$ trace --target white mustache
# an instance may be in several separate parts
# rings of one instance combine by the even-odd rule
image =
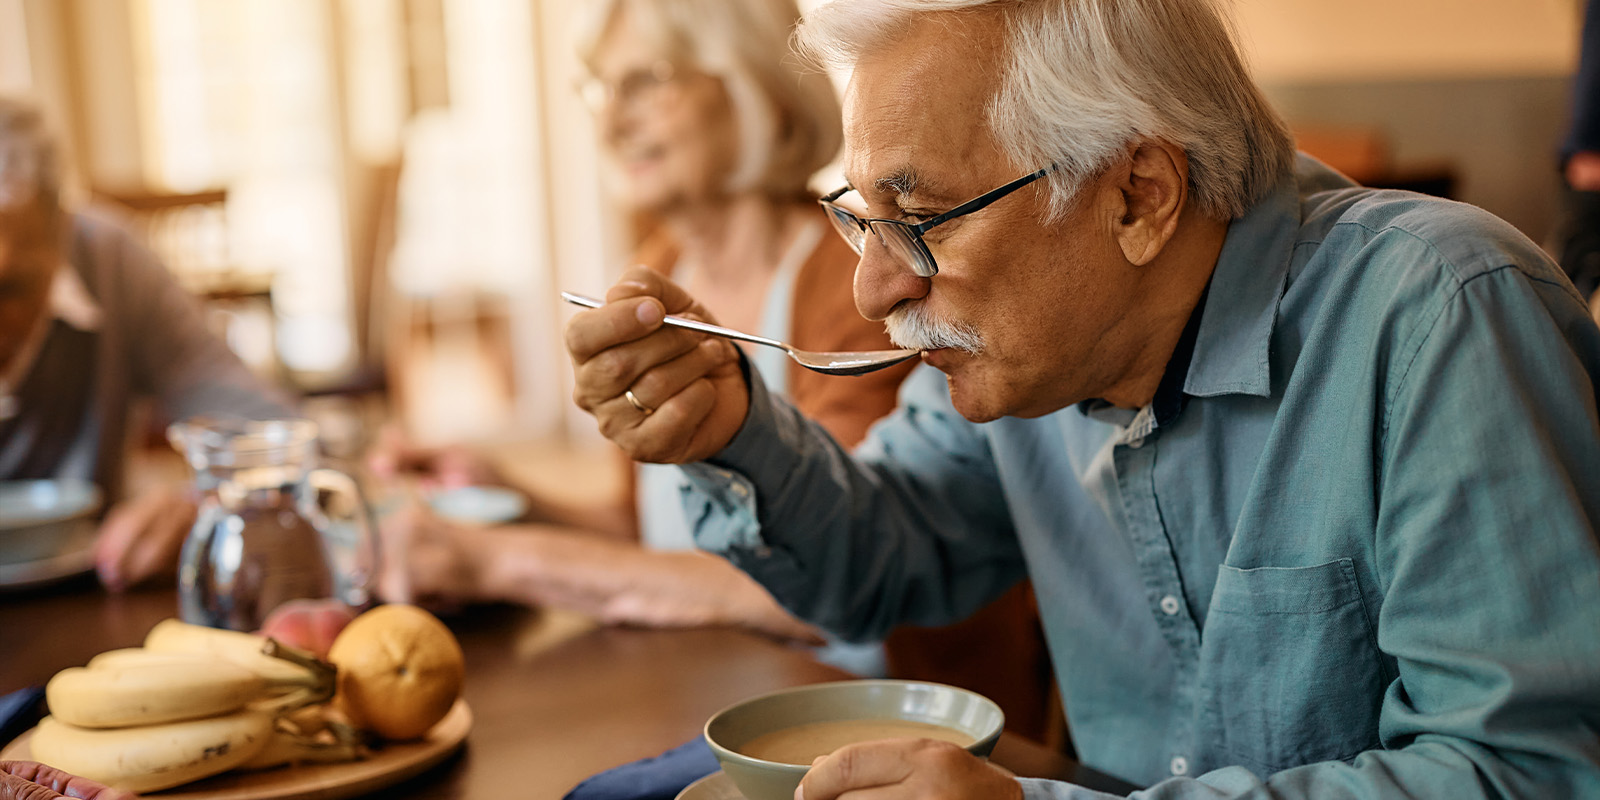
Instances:
[[[982,335],[970,325],[938,319],[926,310],[925,306],[920,303],[901,306],[891,311],[884,324],[891,341],[898,347],[919,350],[956,349],[975,356],[985,347]]]

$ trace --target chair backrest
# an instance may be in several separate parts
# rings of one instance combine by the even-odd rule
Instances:
[[[244,276],[236,269],[232,260],[226,210],[227,190],[214,191],[182,194],[130,194],[97,192],[96,197],[117,207],[133,230],[155,253],[185,287],[202,296],[254,294],[264,291],[270,276]]]

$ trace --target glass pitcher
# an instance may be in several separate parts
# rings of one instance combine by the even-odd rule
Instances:
[[[168,438],[193,467],[201,499],[196,521],[183,546],[179,566],[180,617],[186,622],[238,630],[255,631],[274,608],[289,600],[335,598],[356,609],[368,604],[377,572],[377,541],[369,510],[354,480],[340,471],[317,467],[317,430],[314,422],[302,419],[256,421],[195,418],[169,426]]]

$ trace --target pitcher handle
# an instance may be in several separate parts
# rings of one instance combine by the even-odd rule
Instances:
[[[381,564],[381,548],[379,534],[368,502],[357,481],[342,471],[325,467],[311,470],[307,481],[315,493],[314,505],[326,521],[325,536],[338,576],[338,598],[355,609],[365,608],[372,601]]]

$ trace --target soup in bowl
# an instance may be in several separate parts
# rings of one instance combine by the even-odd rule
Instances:
[[[715,714],[705,726],[705,737],[723,770],[748,800],[792,800],[794,790],[814,760],[848,744],[894,738],[924,738],[950,742],[986,759],[1002,731],[1005,716],[994,702],[974,692],[936,683],[900,680],[854,680],[799,687],[770,693],[735,704]]]

